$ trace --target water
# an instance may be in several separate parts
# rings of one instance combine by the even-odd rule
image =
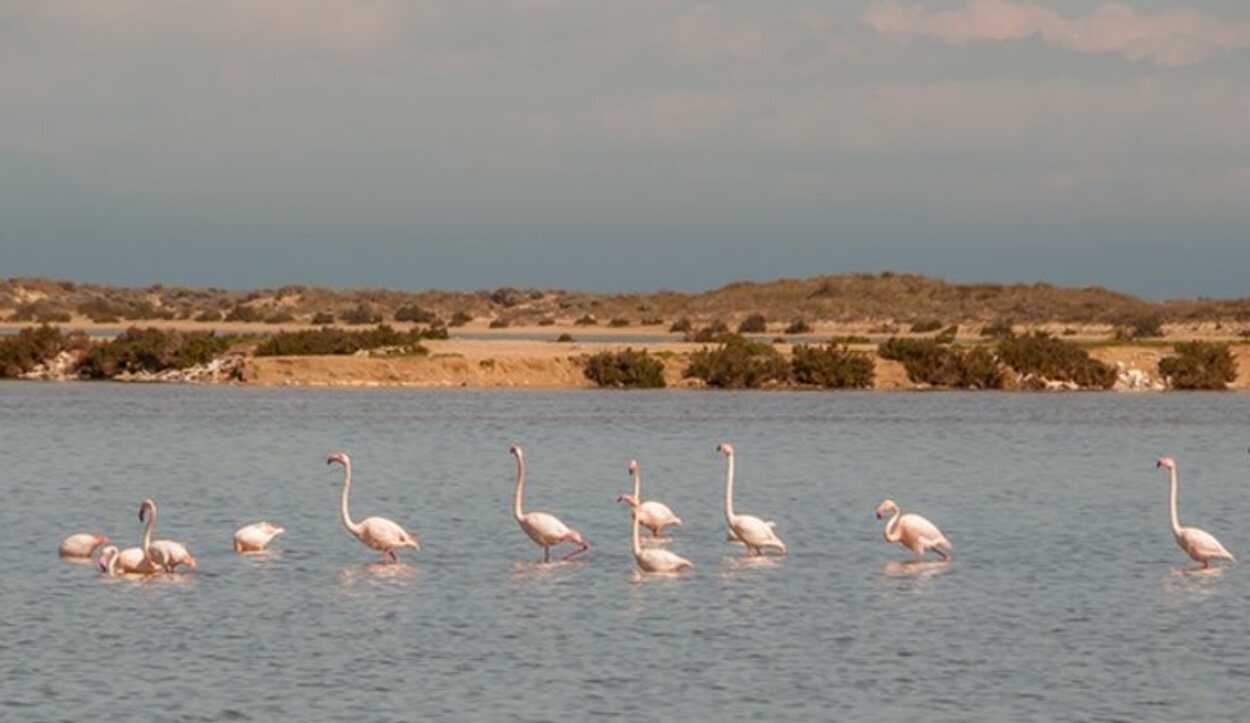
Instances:
[[[548,720],[596,716],[650,720],[928,719],[933,720],[1235,720],[1250,708],[1250,587],[1242,567],[1195,575],[1167,531],[1166,480],[1153,461],[1166,452],[1180,462],[1182,520],[1215,532],[1230,549],[1250,557],[1250,531],[1239,522],[1250,508],[1249,399],[1241,395],[660,393],[243,389],[215,387],[0,383],[0,520],[8,544],[0,546],[0,720],[174,720],[365,719]],[[139,539],[138,502],[149,494],[160,502],[158,533],[186,541],[201,561],[199,571],[172,579],[104,579],[88,566],[57,561],[55,545],[67,532],[100,530],[127,546]],[[629,487],[627,459],[639,458],[647,496],[666,501],[686,520],[671,546],[697,565],[685,577],[637,579],[628,550],[628,513],[612,500]],[[596,544],[583,562],[547,566],[511,518],[512,442],[524,444],[529,465],[528,508],[555,512]],[[354,457],[353,513],[391,516],[419,534],[426,549],[388,570],[339,526],[336,509],[341,473],[324,456],[342,448]],[[738,510],[774,520],[792,552],[776,562],[751,563],[724,540],[722,439],[738,448]],[[906,552],[883,542],[872,509],[887,495],[938,523],[957,548],[952,565],[905,566]],[[240,557],[230,551],[232,529],[264,517],[289,528],[270,557]]]

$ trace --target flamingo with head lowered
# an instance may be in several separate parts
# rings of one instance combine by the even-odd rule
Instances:
[[[382,552],[382,564],[390,562],[400,563],[395,550],[399,548],[410,547],[420,551],[420,545],[417,539],[398,524],[388,519],[380,517],[369,517],[359,523],[352,521],[349,512],[349,493],[351,482],[351,461],[347,454],[339,452],[329,456],[327,464],[340,463],[344,469],[344,481],[341,495],[340,512],[341,522],[351,535],[368,547]]]
[[[576,549],[564,555],[561,559],[566,560],[589,549],[590,545],[578,531],[568,527],[553,515],[543,512],[523,512],[523,502],[525,471],[523,450],[514,444],[509,450],[517,461],[517,476],[514,494],[514,516],[523,531],[544,550],[544,562],[550,562],[550,547],[566,542],[577,545]]]
[[[621,494],[615,499],[619,503],[625,503],[634,508],[635,514],[640,525],[649,529],[653,539],[660,539],[663,528],[670,525],[683,526],[682,520],[664,503],[653,500],[639,501],[639,493],[636,486],[634,494]],[[631,461],[631,472],[636,472],[636,462]]]
[[[1180,527],[1178,517],[1178,481],[1176,463],[1172,458],[1162,457],[1157,460],[1157,468],[1167,468],[1170,473],[1170,522],[1174,538],[1183,551],[1204,568],[1209,568],[1211,560],[1221,559],[1235,562],[1235,557],[1211,534],[1201,529],[1193,527]]]
[[[733,503],[734,463],[734,448],[728,443],[721,443],[716,450],[726,456],[728,462],[725,493],[725,514],[730,540],[740,542],[746,546],[748,555],[761,555],[764,549],[774,549],[785,555],[787,547],[774,531],[774,524],[750,515],[735,515]]]
[[[233,550],[240,553],[261,552],[266,550],[273,539],[285,532],[284,528],[267,521],[262,521],[243,526],[236,531],[233,536]]]
[[[633,509],[631,525],[631,542],[633,555],[640,569],[649,573],[677,573],[694,566],[690,561],[665,549],[641,548],[639,535],[640,523],[639,506],[631,505]],[[630,459],[629,468],[634,484],[634,493],[631,500],[639,500],[641,493],[641,481],[637,462]]]
[[[880,503],[875,512],[877,519],[881,519],[889,512],[893,512],[893,516],[887,523],[882,535],[887,542],[896,543],[914,552],[921,559],[927,550],[932,550],[944,560],[951,560],[953,547],[936,525],[924,517],[913,513],[901,514],[897,504],[891,499],[886,499]]]
[[[67,536],[61,543],[58,549],[59,556],[63,558],[89,558],[97,548],[108,543],[108,537],[101,534],[79,533]]]

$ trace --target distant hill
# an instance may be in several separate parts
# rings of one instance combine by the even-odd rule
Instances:
[[[717,318],[732,323],[752,314],[764,314],[770,321],[911,322],[927,320],[964,324],[996,321],[1125,324],[1153,316],[1164,322],[1250,321],[1250,297],[1224,300],[1206,299],[1153,302],[1100,287],[1066,288],[1044,283],[1022,284],[952,283],[919,275],[887,273],[853,274],[760,282],[736,282],[710,291],[598,294],[564,290],[503,288],[470,292],[428,290],[412,292],[389,289],[347,289],[295,286],[247,291],[156,286],[144,288],[113,287],[38,278],[9,278],[0,283],[0,317],[11,322],[89,320],[104,323],[165,319],[324,323],[333,318],[336,322],[369,323],[375,321],[451,319],[455,316],[506,320],[514,324],[592,317],[601,324],[617,318],[636,326],[645,321],[655,324],[689,316],[696,324]]]

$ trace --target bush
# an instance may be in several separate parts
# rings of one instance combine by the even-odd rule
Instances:
[[[491,320],[488,327],[492,329],[498,329],[507,328],[510,326],[510,322],[506,319],[500,318]]]
[[[275,311],[266,315],[263,320],[265,324],[277,324],[290,323],[294,321],[294,316],[288,311],[282,310],[284,311]]]
[[[686,317],[682,317],[673,322],[669,329],[670,332],[675,333],[681,333],[685,334],[691,332],[693,328],[693,324],[690,319]]]
[[[551,317],[545,317],[538,320],[537,325],[543,327],[553,326],[557,323],[555,319]]]
[[[911,339],[891,338],[879,346],[877,354],[883,358],[902,362],[911,381],[942,387],[980,389],[998,389],[1003,387],[1004,375],[992,353],[980,347],[963,350],[955,349],[930,339]]]
[[[592,315],[586,314],[574,321],[575,326],[594,326],[598,324],[597,319]]]
[[[340,355],[354,354],[359,351],[395,346],[402,353],[425,354],[428,350],[418,342],[426,335],[419,331],[400,332],[387,325],[380,325],[373,329],[358,331],[326,327],[321,329],[277,333],[264,340],[256,349],[255,356]]]
[[[97,344],[89,348],[79,363],[78,371],[81,375],[94,379],[110,378],[122,373],[159,372],[171,369],[182,369],[200,364],[204,364],[221,355],[229,348],[230,340],[225,337],[217,337],[213,331],[181,332],[151,328],[143,329],[131,327],[113,340]]]
[[[845,347],[831,343],[824,346],[799,345],[794,348],[791,369],[793,380],[799,384],[820,386],[826,388],[870,388],[874,380],[874,361],[867,353],[851,351]]]
[[[981,331],[981,336],[993,339],[1009,338],[1015,335],[1012,321],[1007,319],[1000,319],[992,323],[984,326]]]
[[[372,305],[366,302],[361,302],[355,307],[340,314],[340,319],[345,323],[351,325],[357,325],[376,324],[382,321],[382,315],[376,311]]]
[[[738,331],[740,334],[751,333],[765,333],[767,329],[767,324],[766,317],[762,314],[756,313],[750,315],[739,324]]]
[[[648,354],[646,350],[637,351],[628,348],[621,351],[607,351],[594,354],[585,360],[584,375],[600,387],[625,388],[665,388],[664,365],[662,361]]]
[[[432,311],[424,309],[416,305],[406,305],[398,308],[394,314],[394,320],[398,322],[411,322],[416,323],[431,324],[437,321],[438,317],[436,313]]]
[[[943,323],[939,320],[935,319],[919,320],[911,325],[910,330],[913,333],[926,333],[939,330],[943,327]]]
[[[88,317],[93,323],[116,323],[125,312],[125,307],[111,302],[101,297],[95,297],[77,305],[76,310],[79,314]]]
[[[1145,338],[1157,338],[1163,336],[1162,319],[1158,314],[1148,314],[1131,319],[1127,325],[1127,336],[1132,339]]]
[[[489,298],[492,303],[505,307],[505,308],[514,306],[522,302],[525,298],[523,292],[517,289],[509,287],[502,287],[495,290],[490,294]]]
[[[239,304],[232,308],[229,313],[225,316],[225,321],[230,322],[245,322],[249,323],[258,322],[262,320],[261,314],[255,308],[243,304]]]
[[[1001,339],[998,343],[998,355],[1002,361],[1027,379],[1071,382],[1083,388],[1110,388],[1116,380],[1115,369],[1090,357],[1085,350],[1073,343],[1061,340],[1041,332],[1035,332],[1027,335]]]
[[[218,311],[209,309],[199,313],[199,314],[194,317],[194,321],[206,323],[216,322],[220,322],[223,318],[222,314]]]
[[[617,328],[628,327],[630,324],[629,319],[618,317],[611,319],[608,324],[609,327]]]
[[[843,345],[862,344],[870,344],[873,342],[869,337],[856,335],[831,336],[830,343]]]
[[[452,316],[449,323],[449,326],[454,327],[464,326],[473,320],[473,316],[462,310],[457,310]]]
[[[562,333],[557,337],[555,341],[559,343],[571,343],[575,341],[572,335],[566,332],[567,333]]]
[[[1177,343],[1174,348],[1175,355],[1161,359],[1158,365],[1159,372],[1170,380],[1170,384],[1173,389],[1191,390],[1223,390],[1237,378],[1237,365],[1229,346],[1223,343],[1194,341]]]
[[[445,340],[449,338],[449,331],[446,325],[440,322],[437,322],[432,324],[424,330],[418,333],[423,338],[433,340]]]
[[[718,320],[693,333],[687,332],[684,341],[691,342],[707,343],[712,342],[722,342],[735,335],[731,333],[726,324],[722,321]]]
[[[46,299],[40,299],[35,301],[18,305],[8,319],[10,321],[26,322],[33,321],[43,324],[56,323],[69,323],[72,318],[69,312],[60,306]]]
[[[684,377],[702,379],[708,386],[724,388],[756,388],[770,382],[785,382],[789,377],[789,366],[779,352],[770,345],[746,340],[740,335],[730,334],[717,349],[704,348],[692,354],[689,366],[684,373]]]
[[[335,321],[335,316],[332,312],[322,311],[314,314],[311,319],[312,324],[321,326],[333,324]]]
[[[84,343],[85,337],[69,337],[62,334],[57,327],[46,325],[21,329],[16,335],[0,337],[0,378],[15,378],[33,369],[37,365],[55,357],[62,351]]]
[[[659,317],[645,317],[640,320],[640,326],[660,326],[664,324],[663,318]]]
[[[811,326],[803,319],[795,319],[785,328],[784,333],[790,335],[811,333],[813,330]]]

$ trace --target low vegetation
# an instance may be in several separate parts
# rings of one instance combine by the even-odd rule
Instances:
[[[89,342],[84,334],[63,335],[57,327],[46,325],[35,327],[28,327],[11,336],[0,337],[0,378],[16,378],[35,369],[38,365],[55,357],[63,351],[75,348],[83,348]]]
[[[1004,386],[1005,376],[998,362],[990,351],[982,347],[959,349],[941,344],[931,339],[917,339],[891,338],[878,347],[878,356],[902,363],[911,381],[938,387],[973,389],[999,389]]]
[[[218,336],[212,331],[181,332],[150,328],[131,327],[112,340],[90,345],[78,363],[77,370],[80,376],[92,379],[107,379],[122,373],[158,372],[173,369],[182,369],[206,363],[225,353],[233,340]]]
[[[271,335],[258,345],[255,352],[256,356],[344,355],[387,347],[398,354],[425,354],[429,351],[419,342],[424,338],[429,338],[426,331],[418,330],[400,332],[388,325],[382,324],[373,329],[365,330],[350,330],[327,327],[319,329],[282,332]]]
[[[799,318],[794,320],[785,328],[784,333],[788,335],[806,334],[811,333],[813,329],[810,324],[803,319]]]
[[[1182,390],[1223,390],[1237,378],[1237,366],[1229,345],[1213,342],[1194,341],[1175,344],[1174,355],[1161,359],[1158,365],[1159,372],[1170,381],[1171,388]]]
[[[748,316],[739,324],[738,333],[742,334],[751,333],[765,333],[767,330],[767,322],[766,318],[763,314],[755,313]]]
[[[586,358],[584,369],[585,376],[600,387],[619,388],[665,388],[664,372],[664,363],[644,350],[626,349],[617,351],[608,351],[597,353]]]
[[[822,346],[799,345],[794,348],[791,363],[791,375],[794,382],[801,385],[810,385],[834,389],[872,388],[874,380],[874,361],[868,353],[852,351],[845,347],[832,342]]]
[[[717,320],[696,331],[686,333],[685,337],[685,341],[690,342],[702,343],[721,342],[734,335],[723,321]]]
[[[749,341],[737,334],[729,334],[717,349],[704,348],[691,354],[689,366],[684,373],[684,377],[700,379],[710,387],[725,388],[754,388],[785,383],[790,375],[789,365],[779,352],[768,344]]]
[[[1082,388],[1107,389],[1114,384],[1116,377],[1114,368],[1090,357],[1086,350],[1077,345],[1040,332],[1000,339],[997,346],[998,355],[1002,362],[1019,373],[1027,386],[1041,386],[1047,381],[1070,382]]]
[[[926,319],[915,322],[911,325],[910,330],[913,333],[927,333],[939,330],[943,327],[943,323],[937,319]]]
[[[408,322],[426,324],[431,324],[438,321],[438,315],[434,312],[416,305],[405,305],[396,310],[393,317],[396,322]]]

